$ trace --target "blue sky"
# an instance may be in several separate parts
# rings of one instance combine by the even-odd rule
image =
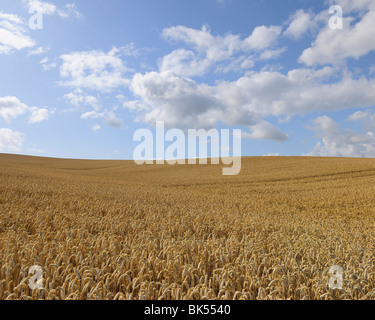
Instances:
[[[164,121],[167,127],[184,129],[239,128],[243,130],[242,152],[244,156],[278,155],[283,156],[320,156],[375,157],[375,0],[312,1],[308,0],[108,0],[74,1],[1,0],[0,13],[0,152],[70,158],[101,159],[132,159],[134,147],[133,134],[139,128],[153,128],[156,121]],[[328,12],[331,5],[339,5],[343,11],[343,29],[330,29],[329,22],[333,15]],[[30,7],[42,8],[44,28],[34,30],[29,27]]]

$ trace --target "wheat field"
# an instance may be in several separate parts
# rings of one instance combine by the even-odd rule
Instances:
[[[151,165],[139,166],[130,161],[100,161],[64,160],[0,154],[0,299],[100,299],[187,300],[324,299],[375,299],[375,159],[297,158],[279,157],[243,158],[242,171],[239,176],[221,176],[221,166],[208,165],[164,166]],[[343,267],[343,289],[333,290],[329,286],[329,268],[334,265]],[[43,269],[43,289],[31,289],[29,269],[36,264]]]

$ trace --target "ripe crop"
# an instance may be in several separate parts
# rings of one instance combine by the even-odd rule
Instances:
[[[243,158],[241,173],[237,176],[222,176],[220,167],[207,165],[187,166],[138,166],[128,161],[92,161],[48,159],[7,155],[0,155],[0,299],[196,299],[375,299],[375,159],[297,158]],[[343,290],[329,289],[329,268],[334,265],[342,266],[344,273]],[[43,290],[31,289],[29,269],[35,265],[41,266],[43,271]]]

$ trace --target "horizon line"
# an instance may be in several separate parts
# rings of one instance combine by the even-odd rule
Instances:
[[[63,160],[93,161],[131,161],[133,162],[137,160],[151,161],[160,161],[165,160],[163,161],[177,160],[175,161],[182,160],[186,161],[191,160],[208,159],[206,160],[218,159],[222,159],[222,157],[193,158],[175,159],[154,159],[156,158],[146,160],[144,159],[114,159],[92,158],[77,158],[63,157],[35,155],[14,153],[4,153],[0,152],[0,156],[13,156],[28,157],[48,159]],[[284,156],[280,155],[259,155],[255,156],[251,156],[231,157],[223,157],[226,159],[231,158],[239,158],[243,159],[244,158],[320,158],[325,159],[323,158],[330,159],[375,159],[371,157],[350,157],[328,156],[319,156],[297,155],[288,155]]]

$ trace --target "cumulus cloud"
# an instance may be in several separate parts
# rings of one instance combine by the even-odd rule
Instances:
[[[374,131],[375,133],[375,114],[369,110],[365,110],[367,111],[359,111],[354,113],[348,117],[348,121],[358,122],[362,124],[364,130],[370,131]]]
[[[254,132],[253,138],[257,138],[264,139],[266,136],[274,140],[276,136],[276,129],[272,132],[270,125],[262,122],[259,113],[255,110],[249,110],[232,100],[230,96],[224,97],[219,94],[220,88],[197,83],[190,79],[179,77],[169,72],[152,72],[144,75],[136,74],[132,82],[131,89],[135,95],[139,96],[148,107],[147,109],[142,109],[142,120],[149,123],[153,123],[158,120],[164,120],[167,127],[176,127],[184,129],[191,128],[214,128],[219,120],[228,124],[237,124],[253,126]],[[229,95],[234,88],[226,91]],[[258,127],[254,126],[261,121]]]
[[[12,14],[7,14],[0,11],[0,54],[10,54],[17,51],[27,48],[33,47],[35,44],[34,40],[28,35],[28,30],[24,21],[16,15]]]
[[[185,78],[179,77],[170,72],[151,72],[144,75],[140,74],[135,75],[131,85],[131,89],[135,95],[141,97],[143,102],[149,106],[148,110],[144,113],[143,121],[150,122],[154,122],[160,119],[165,121],[167,126],[173,127],[177,126],[186,128],[214,126],[216,122],[215,118],[219,116],[220,111],[218,107],[220,103],[213,94],[212,88],[205,84],[199,85],[192,80]]]
[[[122,127],[123,123],[123,121],[117,117],[117,115],[112,111],[104,110],[104,111],[100,113],[96,111],[87,112],[81,115],[81,119],[87,120],[90,119],[101,119],[108,125],[112,127],[118,128]],[[93,130],[95,131],[100,130],[96,126],[97,130],[94,130],[94,127]]]
[[[20,101],[17,97],[11,96],[4,97],[0,97],[0,116],[4,118],[5,121],[9,122],[16,118],[30,112],[29,123],[35,124],[46,120],[50,117],[51,112],[47,108],[30,107]]]
[[[198,53],[205,53],[208,59],[213,60],[221,60],[226,59],[232,55],[235,51],[239,49],[238,47],[241,41],[238,35],[227,34],[227,35],[223,37],[219,35],[217,36],[212,35],[208,27],[204,26],[199,30],[180,25],[172,27],[163,30],[162,36],[168,40],[181,41],[193,47]]]
[[[99,50],[77,52],[61,55],[62,64],[60,68],[60,75],[67,80],[61,82],[61,85],[78,88],[83,88],[101,91],[111,91],[117,88],[125,86],[130,83],[128,79],[124,77],[124,74],[130,70],[125,66],[121,58],[121,53],[119,49],[115,47],[107,53]]]
[[[39,8],[41,9],[43,14],[46,15],[56,15],[64,19],[66,19],[70,17],[81,18],[82,16],[78,10],[75,3],[65,4],[64,6],[60,7],[59,7],[53,3],[45,1],[37,0],[29,0],[28,3],[28,7],[31,8]]]
[[[100,108],[100,103],[97,97],[93,96],[87,95],[80,89],[78,89],[73,92],[64,95],[64,98],[66,102],[77,107],[86,106],[91,106],[94,110],[98,111]]]
[[[348,13],[354,12],[371,10],[375,10],[375,2],[372,0],[329,0],[329,4],[332,5],[339,5]]]
[[[341,110],[354,107],[367,107],[375,104],[375,79],[369,80],[365,78],[361,78],[357,80],[347,77],[335,82],[328,83],[323,80],[330,79],[334,74],[334,70],[330,68],[318,69],[320,70],[300,69],[290,70],[287,75],[277,72],[273,72],[265,71],[245,76],[234,82],[223,82],[217,85],[217,96],[232,109],[240,109],[255,112],[263,116],[285,116],[299,114],[306,114],[318,111],[331,110]]]
[[[51,114],[49,110],[44,108],[40,108],[35,107],[31,108],[31,114],[29,119],[29,123],[33,124],[42,122],[49,119]]]
[[[251,131],[243,136],[250,139],[285,141],[289,137],[264,119],[269,116],[276,116],[282,121],[298,114],[302,115],[322,111],[337,111],[356,107],[363,108],[375,105],[375,80],[364,77],[355,78],[349,73],[341,72],[337,67],[307,68],[299,68],[291,70],[285,74],[277,71],[264,69],[258,72],[245,70],[252,68],[256,60],[276,58],[287,49],[275,46],[282,31],[281,27],[275,26],[268,27],[262,26],[255,28],[251,35],[244,39],[237,35],[227,34],[223,36],[214,34],[205,26],[200,30],[179,26],[164,29],[163,37],[168,40],[182,42],[191,48],[180,48],[163,57],[159,62],[159,72],[139,73],[134,76],[130,88],[138,100],[127,102],[127,107],[139,111],[141,121],[152,123],[158,120],[164,120],[167,126],[183,128],[213,127],[219,122],[234,125],[248,126]],[[356,26],[350,26],[350,18],[347,19],[347,31],[341,34],[324,26],[319,33],[311,49],[306,49],[299,60],[310,67],[318,61],[323,64],[328,61],[337,61],[351,56],[360,57],[364,51],[353,44],[347,44],[339,50],[335,45],[335,41],[340,42],[345,36],[350,40],[364,35],[364,29],[368,32],[366,38],[359,41],[371,47],[375,36],[370,30],[370,26],[375,19],[370,19],[372,13],[365,10]],[[283,34],[298,40],[308,31],[317,29],[323,21],[325,25],[329,18],[328,10],[317,14],[299,10],[290,18],[288,27]],[[209,85],[192,80],[192,77],[205,75],[214,67],[221,73],[239,70],[246,74],[235,81],[217,81],[215,85]],[[323,53],[327,52],[326,59],[318,53],[321,40],[331,31],[335,32],[336,41],[325,39],[327,45],[322,46]],[[359,0],[353,10],[360,7]],[[358,49],[358,55],[353,54]],[[315,50],[312,55],[310,50]]]
[[[253,68],[255,64],[255,57],[251,56],[242,55],[240,56],[234,60],[229,62],[230,63],[225,63],[219,64],[216,68],[216,73],[222,73],[224,74],[230,72],[238,72],[242,71],[243,72]]]
[[[288,140],[288,136],[276,128],[271,124],[270,123],[265,121],[262,121],[251,127],[252,131],[251,133],[243,133],[243,137],[250,139],[259,140],[265,140],[284,141]]]
[[[318,138],[321,139],[307,156],[350,157],[375,157],[375,135],[372,131],[365,134],[357,133],[349,129],[343,129],[328,116],[323,116],[313,120],[313,129],[316,133]]]
[[[123,126],[123,121],[119,118],[118,117],[113,111],[108,111],[110,112],[105,112],[103,118],[104,122],[108,125],[112,127],[119,128]]]
[[[28,56],[32,56],[39,55],[47,53],[50,49],[49,47],[39,47],[33,50],[29,51]]]
[[[354,23],[355,17],[346,17],[344,20],[344,28],[341,30],[331,30],[327,24],[319,33],[311,47],[304,50],[299,59],[300,62],[309,66],[318,65],[331,64],[333,65],[342,63],[349,58],[357,59],[368,54],[370,52],[375,50],[375,11],[369,11],[363,14],[358,22]]]
[[[28,25],[26,21],[17,15],[4,13],[0,9],[0,54],[6,54],[8,55],[26,48],[31,48],[35,46],[35,41],[30,37]],[[64,5],[63,7],[59,7],[52,3],[44,1],[34,0],[27,1],[29,8],[41,8],[44,15],[57,15],[63,18],[68,18],[72,16],[79,18],[81,15],[78,11],[74,3]],[[28,55],[36,55],[44,53],[49,49],[40,47],[31,51],[30,50]]]
[[[96,132],[100,130],[101,130],[101,126],[99,124],[95,124],[92,128],[93,131]]]
[[[279,57],[282,53],[286,52],[287,48],[285,47],[282,48],[266,50],[260,54],[260,60],[266,60],[275,59]]]
[[[198,58],[194,52],[190,50],[178,49],[167,55],[162,58],[159,64],[160,71],[171,71],[178,75],[182,75],[187,77],[196,76],[200,76],[206,73],[211,66],[211,61],[206,58]]]
[[[317,29],[320,23],[326,21],[311,47],[304,51],[299,60],[308,66],[282,73],[271,68],[264,68],[259,71],[251,71],[257,61],[275,59],[285,52],[287,48],[280,48],[277,43],[283,29],[279,26],[258,26],[247,37],[232,34],[218,35],[211,32],[207,26],[197,30],[180,25],[164,29],[162,35],[165,40],[184,45],[159,59],[157,71],[134,74],[131,79],[128,74],[134,72],[126,67],[122,58],[125,54],[121,49],[114,48],[107,53],[99,50],[75,52],[61,56],[60,74],[64,80],[60,84],[76,89],[63,97],[67,102],[76,106],[92,106],[94,110],[83,114],[81,119],[99,119],[111,126],[118,127],[122,126],[122,122],[113,111],[106,110],[99,112],[99,105],[97,97],[83,93],[82,89],[106,92],[124,87],[128,87],[133,95],[133,99],[120,98],[123,106],[137,115],[136,120],[148,123],[163,120],[168,127],[186,128],[213,128],[220,122],[230,125],[248,126],[249,132],[243,136],[250,139],[284,141],[288,139],[287,135],[265,120],[269,116],[279,117],[280,122],[295,115],[302,115],[322,111],[337,111],[345,109],[370,107],[375,105],[375,79],[358,76],[354,77],[348,72],[343,72],[336,66],[319,67],[318,64],[335,64],[350,57],[359,58],[373,48],[373,41],[369,41],[369,37],[375,38],[372,13],[366,10],[365,0],[357,1],[357,6],[352,6],[359,18],[355,25],[349,16],[346,20],[346,29],[332,31],[326,25],[329,17],[328,10],[317,15],[301,10],[297,11],[290,19],[284,35],[298,40],[310,30]],[[214,73],[224,74],[233,71],[242,72],[242,76],[236,80],[228,81],[218,79],[215,83],[210,85],[192,78]],[[315,148],[315,152],[331,149],[331,138]],[[317,126],[316,132],[326,128]],[[341,153],[349,153],[340,147]],[[341,43],[344,38],[349,44]],[[362,116],[358,114],[351,119]],[[337,129],[335,133],[343,131]]]
[[[368,118],[370,116],[368,112],[364,111],[360,111],[356,112],[349,116],[348,119],[350,121],[358,121]]]
[[[254,63],[253,55],[257,54],[261,55],[261,59],[271,59],[281,54],[285,49],[275,49],[264,52],[265,50],[274,46],[282,30],[281,26],[260,26],[254,29],[251,35],[242,40],[239,35],[227,34],[223,36],[219,35],[213,35],[209,29],[204,25],[201,30],[186,27],[181,25],[164,29],[162,35],[164,39],[182,42],[191,47],[189,50],[181,48],[176,50],[165,56],[160,60],[159,67],[160,71],[171,71],[178,75],[190,77],[195,76],[200,76],[208,72],[211,68],[216,67],[216,72],[221,72],[238,71],[240,66],[245,70],[253,67]],[[226,61],[226,65],[220,65],[220,63]]]
[[[268,27],[264,26],[260,26],[255,28],[252,34],[247,38],[243,41],[242,46],[244,49],[248,49],[252,50],[255,49],[259,50],[267,48],[274,44],[278,38],[282,31],[282,26],[272,26]]]
[[[7,97],[0,97],[0,116],[4,118],[6,120],[5,121],[9,122],[17,117],[22,115],[29,111],[29,107],[21,102],[18,98],[9,96],[5,96]]]
[[[301,38],[314,24],[314,19],[313,14],[312,14],[301,9],[302,10],[299,10],[294,14],[290,17],[290,23],[287,29],[285,30],[284,35],[296,39],[296,40]]]
[[[57,63],[55,62],[51,62],[49,58],[47,57],[43,58],[40,62],[40,64],[44,67],[42,68],[46,71],[53,69],[55,69],[57,67]]]
[[[184,128],[213,127],[219,122],[223,122],[229,125],[239,125],[248,126],[253,132],[251,138],[279,140],[285,140],[287,136],[270,127],[263,119],[268,116],[276,116],[280,119],[298,114],[306,114],[325,110],[336,111],[356,107],[368,107],[375,104],[375,79],[368,79],[364,78],[354,79],[346,75],[337,81],[336,69],[329,67],[315,70],[304,68],[291,70],[285,75],[279,72],[269,71],[253,72],[234,81],[222,81],[212,86],[203,83],[199,84],[191,79],[179,76],[167,71],[142,74],[135,74],[130,89],[143,105],[139,110],[142,121],[150,123],[160,120],[165,121],[167,126]],[[139,102],[127,103],[135,110]]]
[[[24,140],[24,135],[21,133],[13,131],[10,129],[4,128],[0,128],[0,151],[4,152],[16,152],[20,150],[23,144]]]

